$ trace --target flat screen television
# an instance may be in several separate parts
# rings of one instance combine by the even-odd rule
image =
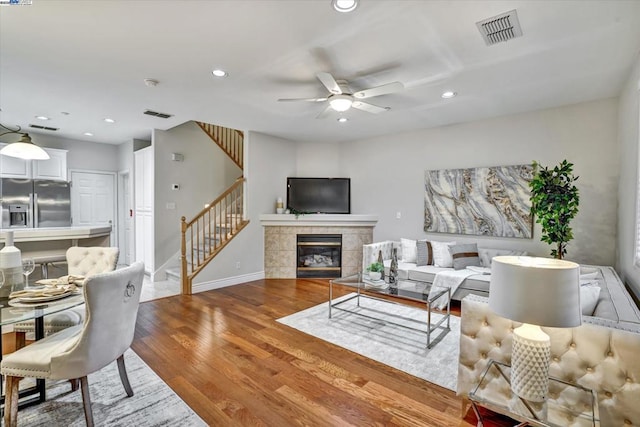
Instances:
[[[305,178],[287,177],[287,208],[295,212],[333,214],[350,214],[350,178]]]

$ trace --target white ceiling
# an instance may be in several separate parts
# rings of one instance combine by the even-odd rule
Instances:
[[[0,6],[0,123],[27,128],[37,142],[38,131],[28,128],[30,123],[61,128],[53,134],[68,138],[118,144],[133,138],[150,139],[151,128],[168,129],[192,119],[240,129],[257,131],[298,141],[345,141],[617,96],[640,50],[640,1],[400,1],[363,0],[353,14],[335,13],[328,0],[241,1],[33,0],[30,6]],[[347,79],[354,91],[398,80],[406,86],[404,91],[369,99],[373,104],[391,107],[390,111],[375,115],[352,109],[346,112],[348,123],[337,123],[337,113],[318,120],[323,104],[277,102],[277,98],[320,97],[328,93],[314,76],[320,71],[330,72],[338,79]],[[524,36],[495,46],[485,46],[475,22],[516,8]],[[141,114],[146,108],[175,115],[166,120]],[[223,67],[230,75],[218,80],[210,74],[213,68]],[[442,100],[439,95],[448,88],[460,94],[452,100]],[[146,77],[160,81],[157,87],[148,87],[142,82]],[[37,114],[52,118],[48,121],[36,120]],[[115,124],[104,123],[105,116],[116,120]],[[87,131],[94,133],[93,137],[82,136]]]

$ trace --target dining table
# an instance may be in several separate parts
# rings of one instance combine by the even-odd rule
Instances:
[[[44,338],[44,316],[59,312],[84,304],[84,297],[81,289],[69,295],[46,301],[40,300],[36,302],[27,302],[17,299],[0,298],[0,326],[10,325],[21,322],[34,319],[35,323],[35,341]],[[45,401],[45,379],[36,379],[36,384],[19,391],[19,408],[35,405]],[[0,402],[4,407],[4,392],[3,387],[4,381],[0,381]],[[2,335],[0,332],[0,350],[2,347]],[[2,357],[2,351],[0,351],[0,361]]]

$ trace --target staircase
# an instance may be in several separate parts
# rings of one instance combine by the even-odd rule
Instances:
[[[241,176],[226,190],[189,221],[183,216],[181,220],[181,230],[180,269],[179,273],[167,271],[168,278],[177,277],[180,281],[182,294],[191,294],[193,279],[249,222],[244,215],[244,187],[246,179]],[[243,168],[244,136],[241,131],[216,125],[196,121],[196,123],[209,137],[242,171]]]

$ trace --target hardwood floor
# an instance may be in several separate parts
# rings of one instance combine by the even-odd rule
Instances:
[[[460,414],[461,401],[455,393],[303,333],[278,323],[276,319],[327,301],[328,297],[328,280],[282,280],[268,279],[188,296],[178,296],[141,303],[134,342],[132,348],[172,389],[210,425],[215,426],[455,426],[475,426],[476,420],[470,409],[463,420]],[[346,294],[352,290],[338,288],[337,295]]]

